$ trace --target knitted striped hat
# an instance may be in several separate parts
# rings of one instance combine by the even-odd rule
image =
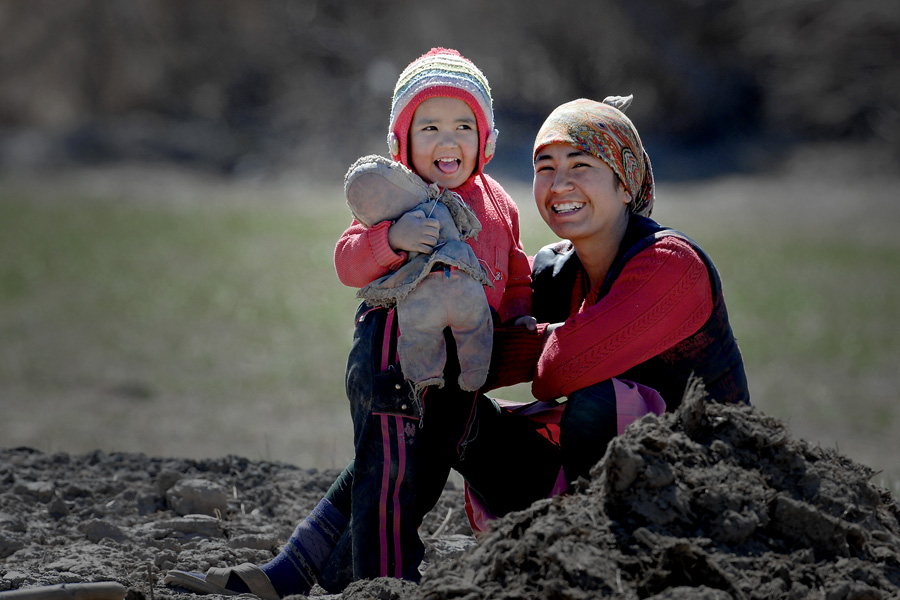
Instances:
[[[473,112],[477,123],[479,139],[479,159],[476,173],[480,171],[493,155],[498,133],[493,127],[494,123],[490,87],[483,73],[470,61],[454,49],[434,48],[407,66],[400,75],[394,90],[387,141],[392,158],[409,168],[408,135],[412,119],[416,109],[423,101],[433,97],[449,97],[463,100]]]

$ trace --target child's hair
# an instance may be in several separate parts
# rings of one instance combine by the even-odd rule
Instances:
[[[410,63],[399,76],[393,95],[388,136],[387,140],[391,157],[409,168],[408,133],[416,109],[423,101],[433,97],[451,97],[464,101],[474,113],[478,127],[479,145],[478,165],[474,171],[477,175],[493,155],[498,133],[494,126],[491,92],[487,79],[475,65],[454,49],[434,48],[427,53]]]

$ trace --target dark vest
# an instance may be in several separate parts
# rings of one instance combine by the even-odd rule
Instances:
[[[653,220],[632,214],[618,254],[601,287],[598,300],[606,296],[628,261],[638,253],[663,237],[674,236],[687,241],[704,261],[709,275],[714,302],[711,316],[698,331],[668,350],[615,376],[643,384],[656,389],[663,397],[670,411],[680,404],[691,374],[702,378],[709,397],[717,401],[749,404],[749,392],[741,354],[729,323],[719,275],[710,258],[695,242],[680,232],[661,226]],[[540,322],[562,322],[569,318],[572,291],[579,271],[583,269],[571,243],[562,242],[546,246],[535,256],[532,279],[533,294],[532,303],[534,317]]]

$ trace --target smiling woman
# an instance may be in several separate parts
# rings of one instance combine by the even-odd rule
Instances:
[[[534,153],[535,174],[533,188],[537,208],[550,228],[566,241],[543,248],[534,258],[533,311],[537,319],[546,323],[541,352],[534,375],[533,394],[542,401],[559,398],[611,378],[624,377],[658,390],[670,408],[679,404],[691,372],[700,377],[713,399],[735,402],[750,401],[741,357],[729,325],[718,274],[706,253],[692,240],[649,219],[656,195],[651,166],[636,129],[620,109],[630,105],[630,98],[610,98],[603,103],[582,99],[564,104],[551,113],[536,137]]]
[[[496,418],[480,416],[478,439],[469,445],[461,472],[469,485],[469,512],[476,530],[489,524],[490,516],[510,511],[510,498],[526,502],[525,484],[509,475],[508,454],[530,467],[528,479],[558,481],[544,492],[552,495],[568,489],[578,477],[588,477],[610,440],[641,415],[675,409],[698,380],[712,401],[750,403],[742,358],[729,323],[719,275],[708,255],[691,239],[650,219],[655,190],[650,163],[633,124],[618,107],[625,109],[631,100],[616,98],[603,103],[581,99],[562,105],[550,114],[535,139],[533,191],[538,211],[555,234],[568,239],[542,248],[533,259],[532,312],[538,324],[534,330],[519,329],[496,330],[489,388],[532,380],[532,393],[538,401],[524,407],[504,408]],[[542,422],[555,447],[555,462],[546,460],[547,449],[533,443],[510,448],[508,440],[524,418]]]

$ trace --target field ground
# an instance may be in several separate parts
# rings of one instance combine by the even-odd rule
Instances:
[[[301,178],[230,182],[172,170],[126,167],[0,179],[0,447],[31,446],[47,452],[128,451],[157,456],[208,458],[230,454],[320,468],[342,467],[351,457],[351,430],[343,386],[343,370],[352,330],[355,295],[336,280],[332,260],[334,243],[350,219],[338,182],[310,184]],[[776,173],[682,183],[660,183],[655,218],[694,237],[713,257],[723,277],[731,319],[745,357],[754,405],[787,423],[794,435],[830,447],[882,472],[872,480],[900,493],[900,407],[897,402],[900,373],[900,206],[897,172],[868,165],[864,153],[851,160],[831,147],[800,151]],[[534,210],[528,183],[503,181],[522,212],[523,240],[530,254],[553,239]],[[528,388],[520,386],[497,395],[526,401]]]

